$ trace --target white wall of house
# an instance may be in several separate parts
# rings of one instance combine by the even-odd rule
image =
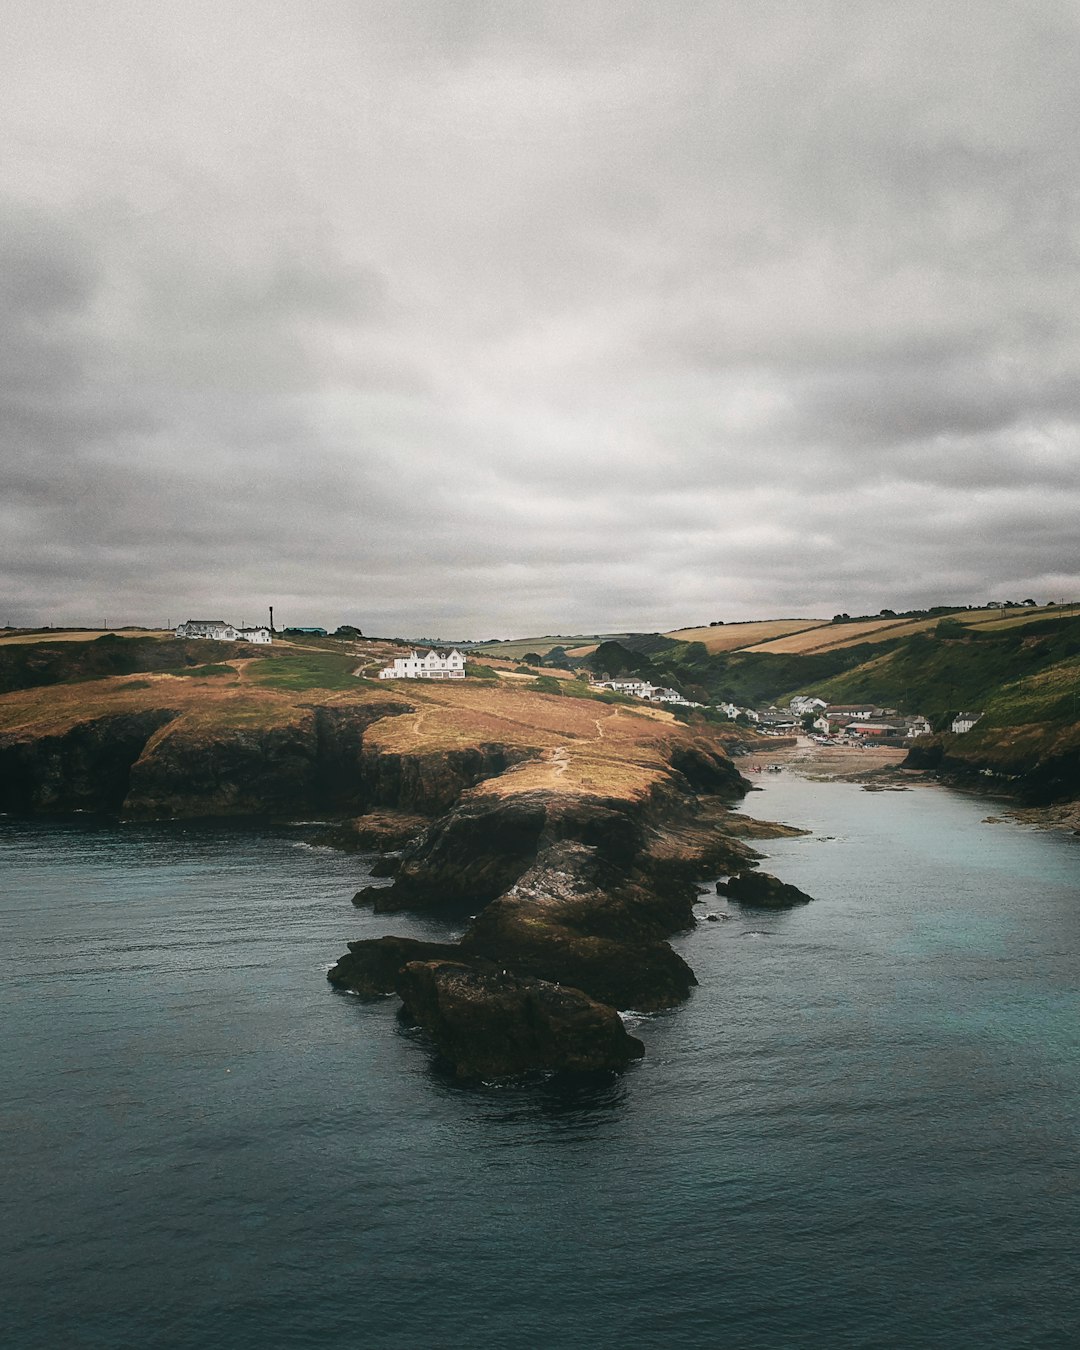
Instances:
[[[421,655],[414,650],[408,657],[396,658],[392,665],[379,672],[379,679],[465,679],[465,658],[461,652],[455,650],[447,654],[431,651]]]
[[[226,641],[242,640],[259,644],[269,644],[272,640],[272,634],[268,628],[260,627],[249,629],[238,628],[223,621],[202,621],[190,620],[178,625],[174,635],[179,638],[193,638]]]

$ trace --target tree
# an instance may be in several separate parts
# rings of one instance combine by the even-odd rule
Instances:
[[[523,665],[538,666],[542,663],[543,659],[540,654],[533,652],[528,652],[520,659]]]

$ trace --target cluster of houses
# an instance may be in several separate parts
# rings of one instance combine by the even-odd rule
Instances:
[[[272,642],[272,634],[270,628],[265,626],[253,627],[234,626],[222,620],[197,620],[191,619],[178,625],[175,631],[176,638],[196,638],[223,641],[245,641],[258,644],[268,644]]]
[[[629,677],[618,679],[594,679],[590,677],[590,687],[596,689],[606,689],[650,702],[685,707],[702,707],[702,704],[690,701],[673,689],[656,686],[639,677]]]
[[[828,704],[825,700],[811,696],[795,696],[785,712],[774,707],[764,710],[738,709],[733,705],[719,705],[730,716],[735,717],[741,712],[763,732],[775,734],[789,734],[804,726],[804,720],[809,713],[813,730],[820,737],[829,738],[840,737],[869,742],[896,742],[930,734],[932,730],[929,720],[923,715],[901,716],[895,710],[871,704]],[[971,730],[981,717],[981,713],[961,712],[951,722],[950,731],[960,734]]]
[[[772,706],[762,709],[745,708],[726,701],[713,705],[732,720],[742,717],[764,734],[789,735],[803,728],[808,714],[816,738],[845,738],[867,743],[895,743],[930,734],[932,728],[925,716],[901,716],[894,710],[870,704],[829,704],[818,696],[793,696],[786,710]],[[422,652],[412,651],[378,672],[381,680],[400,679],[452,680],[465,678],[465,657],[459,650],[445,651],[434,649]],[[231,625],[223,620],[188,620],[176,626],[175,637],[271,644],[274,630],[266,626],[248,627]],[[685,708],[703,707],[670,688],[657,686],[638,676],[599,679],[589,675],[590,687],[609,690],[652,703]],[[952,720],[950,730],[958,735],[970,731],[980,719],[981,713],[963,711]],[[323,629],[288,629],[290,633],[325,634]]]
[[[433,649],[421,654],[414,650],[406,657],[396,658],[393,664],[379,671],[379,679],[430,679],[441,680],[465,678],[465,656],[456,649],[448,653]]]

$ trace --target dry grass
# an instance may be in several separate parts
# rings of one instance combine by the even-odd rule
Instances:
[[[174,718],[156,734],[150,746],[179,736],[186,744],[208,742],[239,730],[258,731],[306,723],[316,706],[384,706],[394,714],[375,721],[365,732],[365,745],[377,751],[422,757],[485,746],[506,747],[520,762],[506,773],[481,785],[476,791],[504,795],[544,788],[566,793],[638,799],[666,780],[672,746],[704,741],[715,748],[721,743],[711,730],[689,728],[661,708],[630,706],[536,691],[523,681],[396,681],[374,686],[357,681],[345,688],[258,684],[243,664],[241,674],[214,677],[141,674],[23,690],[0,696],[0,733],[22,739],[63,734],[75,726],[118,714],[167,709]]]
[[[711,654],[739,650],[746,648],[764,649],[760,644],[785,635],[820,628],[826,621],[819,619],[782,619],[778,620],[752,622],[672,631],[667,636],[678,641],[703,643]]]
[[[68,631],[42,630],[20,631],[13,634],[0,635],[0,645],[13,645],[46,642],[77,642],[90,641],[105,636],[128,638],[170,638],[174,636],[173,630],[151,630],[133,629],[124,631],[110,630],[88,630]]]

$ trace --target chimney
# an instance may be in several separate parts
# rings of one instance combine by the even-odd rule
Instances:
[[[272,635],[274,631],[273,605],[269,606],[270,630]]]

